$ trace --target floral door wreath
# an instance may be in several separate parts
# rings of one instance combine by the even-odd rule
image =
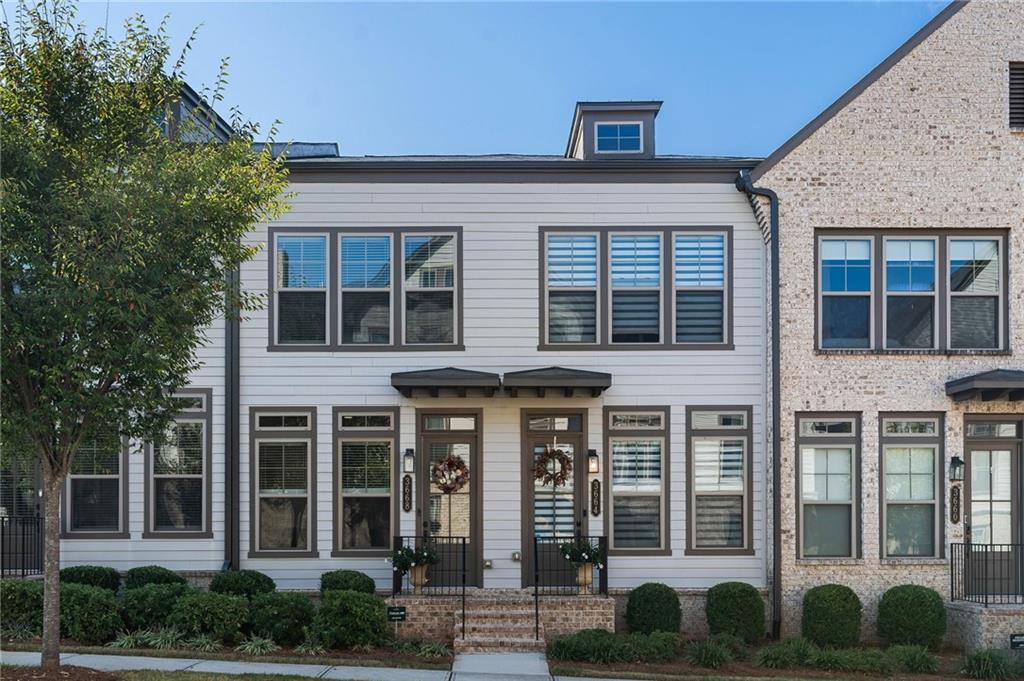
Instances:
[[[464,460],[459,455],[450,455],[434,464],[431,470],[431,482],[438,487],[443,494],[451,494],[462,489],[469,482],[469,469]]]
[[[540,480],[542,485],[564,486],[570,478],[573,466],[571,457],[562,449],[555,449],[548,447],[543,454],[538,456],[533,469],[535,480]],[[554,462],[556,464],[553,471],[550,465]]]

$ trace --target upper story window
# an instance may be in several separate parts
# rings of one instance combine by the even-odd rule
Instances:
[[[665,228],[621,228],[590,232],[542,227],[542,308],[541,349],[577,348],[731,349],[730,326],[731,311],[730,232],[727,228],[692,230]]]
[[[1002,236],[963,236],[956,234],[893,235],[879,232],[868,235],[847,236],[818,236],[818,344],[822,349],[907,350],[1003,350],[1006,345],[1005,243]]]
[[[271,262],[272,302],[270,350],[381,351],[400,349],[461,349],[461,229],[377,228],[370,230],[331,228],[315,234],[283,229],[271,231],[275,247]]]
[[[597,153],[640,153],[643,147],[642,134],[642,123],[638,121],[630,122],[595,122],[595,149]]]
[[[1009,65],[1009,123],[1010,127],[1018,130],[1024,130],[1024,62],[1011,62]]]

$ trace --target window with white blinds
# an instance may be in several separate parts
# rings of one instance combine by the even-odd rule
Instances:
[[[258,505],[258,550],[306,550],[309,545],[309,464],[310,442],[302,440],[286,441],[257,441],[258,466],[257,475]]]
[[[645,234],[633,235],[613,234],[610,238],[611,337],[611,343],[658,343],[661,339],[661,234]]]
[[[456,299],[456,237],[450,234],[428,235],[415,235],[405,234],[403,238],[403,258],[405,311],[405,343],[410,345],[421,344],[453,344],[455,340]]]
[[[391,236],[341,235],[339,267],[341,318],[341,344],[370,345],[391,343],[391,263],[392,241]]]
[[[611,503],[608,530],[611,550],[652,551],[665,549],[668,544],[666,498],[667,470],[667,408],[648,408],[641,410],[615,410],[606,412],[605,429]]]
[[[597,343],[598,249],[598,237],[594,234],[548,234],[546,245],[547,269],[547,341],[552,344],[565,343]]]
[[[328,279],[327,250],[327,234],[311,235],[280,235],[276,236],[275,261],[275,307],[277,344],[318,345],[327,344],[327,283]]]
[[[750,533],[750,505],[751,483],[750,456],[751,429],[749,408],[733,408],[690,410],[688,416],[690,509],[688,550],[732,552],[749,550],[751,546]]]
[[[121,532],[124,526],[122,500],[124,445],[120,436],[116,431],[109,431],[97,435],[80,446],[72,461],[67,483],[67,529],[69,533]]]
[[[385,549],[391,544],[391,482],[393,454],[391,440],[362,441],[352,440],[343,440],[339,443],[340,457],[340,546],[341,550]]]
[[[675,234],[674,239],[674,330],[676,343],[721,343],[725,340],[726,300],[726,236],[722,234]]]

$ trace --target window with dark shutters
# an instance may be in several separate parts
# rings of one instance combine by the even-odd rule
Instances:
[[[1009,121],[1012,128],[1024,129],[1024,62],[1014,62],[1009,64]]]

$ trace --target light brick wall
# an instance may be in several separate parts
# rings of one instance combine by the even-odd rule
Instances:
[[[1024,61],[1024,3],[975,1],[954,16],[757,182],[780,194],[782,280],[780,289],[782,521],[781,534],[784,635],[798,635],[801,600],[808,587],[834,581],[854,587],[866,606],[865,633],[871,635],[878,598],[889,586],[913,582],[948,592],[949,568],[946,561],[899,563],[880,560],[878,412],[883,411],[937,411],[946,412],[945,458],[963,454],[963,414],[1024,411],[1024,403],[973,401],[955,405],[943,392],[947,380],[997,368],[1024,369],[1024,172],[1024,135],[1008,128],[1008,61]],[[1009,230],[1010,355],[826,355],[815,351],[814,237],[816,228],[996,228]],[[848,561],[798,561],[795,531],[794,413],[800,411],[857,411],[863,415],[861,524],[863,529],[862,559]],[[946,514],[946,542],[962,540],[962,524],[950,525]]]

